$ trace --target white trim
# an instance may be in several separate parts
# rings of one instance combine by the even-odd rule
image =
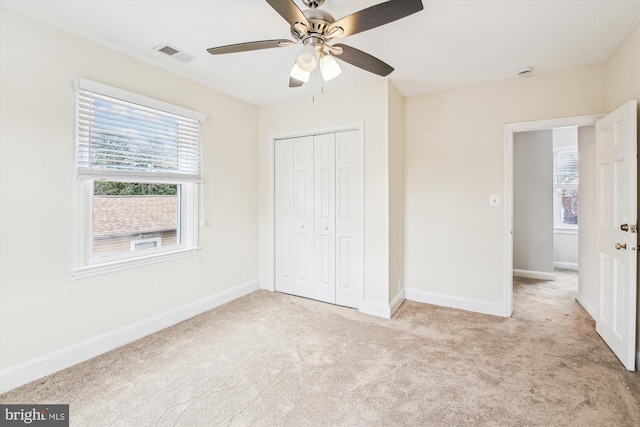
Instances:
[[[393,300],[390,305],[390,317],[393,317],[404,301],[405,299],[405,291],[403,288]]]
[[[576,225],[576,227],[569,228],[561,227],[555,227],[554,230],[554,234],[579,235],[579,229]]]
[[[405,299],[412,301],[440,306],[458,309],[474,312],[504,317],[511,317],[511,308],[505,304],[501,304],[464,298],[432,293],[419,290],[405,289]]]
[[[273,134],[269,135],[269,192],[268,196],[269,200],[269,255],[268,282],[265,288],[275,292],[275,205],[274,201],[275,193],[275,141],[282,139],[299,138],[309,136],[351,131],[358,131],[363,154],[363,163],[361,180],[362,184],[363,203],[362,210],[364,216],[364,156],[366,152],[364,141],[364,122],[356,122],[347,124],[337,125],[311,129],[285,132]],[[361,308],[365,306],[364,295],[364,271],[363,271],[361,288],[360,290],[361,296],[360,311],[366,312]],[[364,219],[363,221],[361,232],[363,244],[362,257],[362,262],[364,266],[364,244],[365,240],[364,229]],[[379,312],[376,307],[371,314]],[[375,306],[378,303],[371,303]]]
[[[575,126],[591,126],[604,115],[596,115],[582,116],[514,123],[504,124],[504,192],[503,219],[504,227],[503,231],[504,239],[503,243],[504,247],[504,264],[503,279],[505,284],[504,293],[504,303],[507,308],[509,313],[513,313],[513,145],[514,133],[519,132]]]
[[[359,309],[360,312],[371,315],[387,319],[391,319],[391,307],[385,304],[371,301],[363,301]]]
[[[564,262],[554,261],[554,268],[571,270],[578,271],[579,267],[578,263],[574,263]]]
[[[272,141],[282,139],[299,138],[307,136],[319,135],[331,133],[354,131],[362,131],[364,128],[364,122],[356,122],[347,124],[322,127],[311,129],[307,129],[284,132],[271,135],[270,138]]]
[[[212,309],[258,290],[259,286],[258,280],[254,280],[234,287],[149,318],[89,339],[20,364],[0,371],[0,393],[4,393],[29,382],[36,380],[97,356],[154,333]]]
[[[153,264],[187,257],[197,255],[199,247],[179,250],[173,250],[170,252],[161,253],[145,256],[133,258],[107,263],[90,265],[82,268],[77,268],[72,271],[72,278],[79,279],[106,274],[122,270],[144,266]]]
[[[540,280],[551,281],[555,281],[556,279],[555,273],[536,271],[517,269],[513,269],[513,276],[524,278],[535,279]]]
[[[78,77],[73,80],[73,85],[75,90],[85,90],[137,104],[142,105],[173,114],[193,119],[203,123],[206,121],[207,117],[205,114],[172,104],[149,97],[117,88],[108,85],[83,78]]]

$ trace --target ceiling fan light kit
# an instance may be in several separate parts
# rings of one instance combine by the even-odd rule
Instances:
[[[328,81],[333,79],[339,75],[340,75],[342,71],[338,63],[328,53],[322,56],[320,63],[320,68],[322,76],[324,81]]]
[[[302,69],[299,67],[297,61],[294,65],[290,74],[290,77],[294,79],[304,83],[308,82],[311,73]]]
[[[343,44],[329,44],[334,40],[381,26],[421,11],[423,7],[421,0],[391,0],[369,7],[337,20],[329,13],[319,8],[326,0],[302,0],[309,9],[301,11],[293,0],[265,0],[268,4],[288,22],[293,40],[266,40],[215,47],[207,49],[210,54],[215,55],[298,45],[303,45],[290,74],[289,87],[299,87],[309,80],[310,73],[317,69],[319,64],[323,80],[328,81],[338,76],[342,72],[334,57],[369,72],[382,76],[388,76],[394,69],[379,59],[362,51]]]
[[[305,43],[296,61],[299,68],[305,71],[309,72],[313,71],[317,68],[318,62],[318,49],[311,43]]]

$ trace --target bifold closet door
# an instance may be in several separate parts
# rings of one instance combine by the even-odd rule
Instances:
[[[362,170],[363,148],[359,131],[348,131],[275,141],[274,149],[275,161],[275,290],[350,307],[359,307],[362,300],[363,262],[363,193]]]
[[[362,289],[364,269],[363,259],[363,153],[362,141],[358,130],[335,133],[336,161],[335,165],[336,171],[336,209],[335,218],[336,230],[335,234],[336,244],[336,304],[358,308],[362,300]]]
[[[314,299],[336,304],[336,269],[335,211],[335,133],[314,136],[315,220],[315,261],[316,281]]]
[[[314,256],[313,235],[314,231],[313,212],[314,199],[313,182],[313,136],[277,141],[275,145],[275,237],[276,241],[275,252],[276,261],[275,272],[275,285],[277,291],[313,298],[314,276]]]

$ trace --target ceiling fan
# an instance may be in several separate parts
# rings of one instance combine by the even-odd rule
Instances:
[[[355,48],[339,43],[329,43],[337,39],[372,29],[408,16],[423,10],[422,0],[391,0],[369,7],[337,20],[329,13],[319,8],[326,0],[301,0],[309,9],[303,11],[291,0],[267,0],[265,1],[289,23],[293,40],[283,39],[255,41],[210,48],[206,50],[213,55],[225,54],[299,45],[303,46],[290,74],[289,87],[299,87],[309,80],[311,72],[319,67],[324,81],[330,80],[340,74],[340,68],[334,57],[372,73],[387,77],[394,68],[377,58]]]

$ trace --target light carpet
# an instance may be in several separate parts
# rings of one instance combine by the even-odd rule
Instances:
[[[380,319],[349,309],[268,291],[257,292],[138,341],[0,396],[1,403],[69,403],[71,426],[544,426],[640,426],[640,373],[627,372],[595,332],[593,321],[576,302],[576,274],[560,271],[556,282],[540,282],[516,279],[514,290],[514,316],[508,319],[406,301],[391,320]]]

